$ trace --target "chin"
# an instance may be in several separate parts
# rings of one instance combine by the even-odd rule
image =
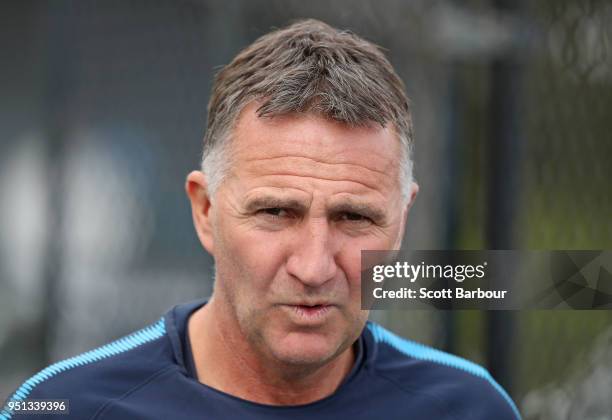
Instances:
[[[339,338],[333,339],[329,337],[310,333],[306,333],[292,332],[282,339],[270,345],[271,352],[276,359],[284,363],[296,365],[321,365],[326,363],[341,353],[344,349]]]

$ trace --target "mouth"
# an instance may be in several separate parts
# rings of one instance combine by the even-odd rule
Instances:
[[[334,305],[323,303],[319,304],[307,304],[285,305],[290,311],[293,320],[302,324],[317,324],[326,320],[334,307]]]

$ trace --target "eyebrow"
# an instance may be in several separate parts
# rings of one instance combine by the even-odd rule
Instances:
[[[387,218],[387,214],[383,208],[364,202],[345,197],[340,201],[330,205],[327,210],[329,214],[334,215],[345,213],[355,213],[369,218],[375,222],[381,224],[386,223]],[[309,204],[297,199],[278,197],[267,195],[259,195],[247,200],[245,207],[246,212],[253,212],[267,208],[279,208],[290,209],[302,213],[307,213]]]
[[[284,198],[265,195],[261,195],[248,200],[245,206],[245,211],[250,212],[267,208],[285,208],[305,212],[307,208],[306,204],[299,200],[288,198]]]

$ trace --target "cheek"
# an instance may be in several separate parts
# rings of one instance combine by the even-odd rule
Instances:
[[[348,238],[344,240],[340,247],[341,251],[339,258],[343,270],[351,283],[351,287],[355,285],[359,286],[360,282],[361,268],[361,252],[364,250],[386,250],[391,249],[392,244],[388,237],[368,236],[370,237],[354,238]]]
[[[232,279],[237,279],[235,288],[254,288],[256,293],[261,293],[264,289],[272,281],[283,262],[283,248],[281,243],[273,238],[269,238],[259,232],[248,230],[234,224],[229,226],[222,226],[218,252],[223,254],[224,266],[224,274],[231,274]]]
[[[339,255],[338,260],[341,269],[346,277],[351,294],[360,287],[361,263],[361,248],[355,248],[353,249],[343,249],[343,252]]]

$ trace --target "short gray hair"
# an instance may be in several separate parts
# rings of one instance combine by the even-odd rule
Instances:
[[[400,183],[404,198],[409,197],[412,180],[412,152],[413,134],[409,104],[403,83],[379,47],[348,31],[341,31],[315,19],[307,19],[266,34],[244,49],[216,75],[208,108],[208,123],[203,146],[202,171],[207,175],[209,192],[212,197],[225,176],[229,166],[228,140],[242,110],[253,101],[261,101],[256,114],[269,117],[297,113],[315,113],[351,126],[363,126],[374,123],[384,126],[391,122],[402,145],[403,155],[400,162]]]

